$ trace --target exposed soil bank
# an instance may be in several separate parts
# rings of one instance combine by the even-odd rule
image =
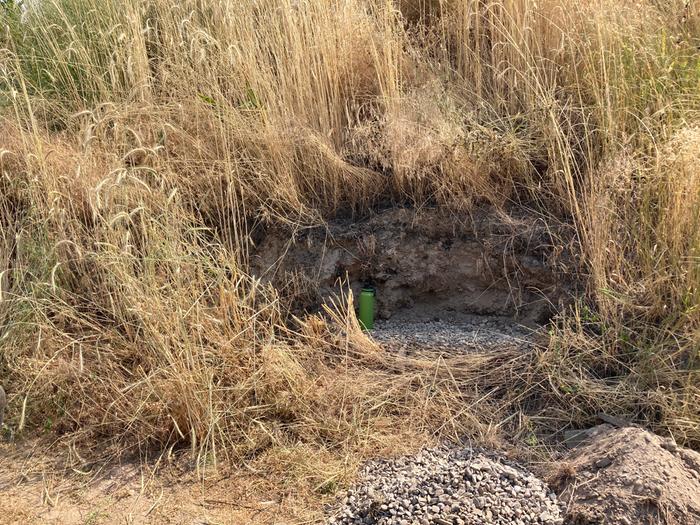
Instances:
[[[573,286],[569,278],[571,258],[567,251],[564,230],[554,231],[541,220],[525,216],[514,218],[485,207],[468,216],[459,218],[434,209],[390,209],[358,222],[338,220],[320,227],[292,234],[282,229],[266,231],[251,257],[251,266],[254,274],[284,290],[293,280],[304,298],[296,305],[303,309],[313,309],[330,296],[339,292],[344,279],[356,295],[364,284],[377,287],[378,317],[389,318],[401,309],[411,309],[413,316],[426,319],[457,314],[497,315],[514,317],[525,323],[541,323],[568,300]]]

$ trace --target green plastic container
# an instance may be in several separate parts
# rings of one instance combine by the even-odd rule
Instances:
[[[376,293],[374,289],[368,287],[361,290],[359,297],[359,320],[361,327],[365,330],[369,330],[373,329],[374,325],[375,305]]]

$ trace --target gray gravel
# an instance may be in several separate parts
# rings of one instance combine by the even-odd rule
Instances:
[[[492,316],[465,316],[449,318],[435,318],[428,320],[423,320],[408,318],[392,318],[388,320],[380,320],[375,323],[375,328],[371,332],[372,337],[389,349],[395,351],[408,351],[420,349],[455,352],[486,350],[497,348],[529,348],[532,343],[532,331],[510,319]]]
[[[361,473],[358,484],[347,493],[340,504],[334,508],[327,521],[328,525],[523,525],[537,524],[558,525],[563,523],[560,506],[555,495],[549,492],[546,485],[532,474],[516,466],[506,464],[475,450],[440,447],[423,450],[416,455],[390,460],[380,460],[367,464]]]

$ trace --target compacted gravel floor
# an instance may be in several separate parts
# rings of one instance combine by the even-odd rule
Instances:
[[[496,348],[528,348],[532,343],[533,332],[509,318],[490,316],[460,315],[462,316],[437,316],[425,319],[395,316],[388,320],[377,320],[371,334],[374,339],[391,351],[429,350],[450,353],[469,351],[490,350]]]
[[[423,450],[416,455],[393,459],[378,460],[367,464],[361,473],[357,485],[348,491],[340,504],[331,510],[327,524],[332,525],[521,525],[539,524],[558,525],[562,523],[561,510],[555,494],[549,492],[546,485],[532,474],[519,467],[470,448],[458,449],[445,446]]]

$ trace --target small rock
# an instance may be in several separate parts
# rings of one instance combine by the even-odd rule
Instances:
[[[595,466],[599,469],[609,467],[612,463],[612,459],[607,456],[605,456],[595,462]]]

